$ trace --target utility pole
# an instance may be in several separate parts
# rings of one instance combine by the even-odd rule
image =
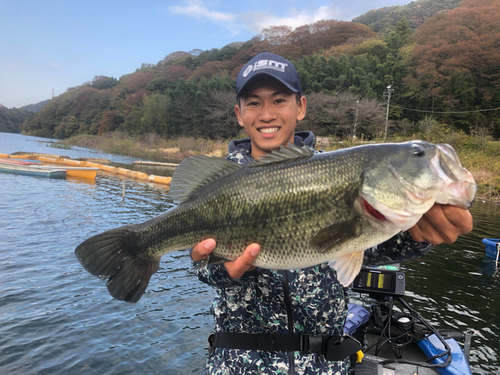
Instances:
[[[395,90],[391,88],[391,85],[390,85],[388,86],[386,91],[384,91],[384,97],[387,96],[387,102],[386,119],[385,132],[384,141],[387,137],[388,125],[388,117],[389,111],[391,94]]]
[[[358,111],[359,99],[355,102],[357,103],[356,105],[356,109],[355,120],[353,132],[353,140],[356,136],[356,129],[357,125]]]

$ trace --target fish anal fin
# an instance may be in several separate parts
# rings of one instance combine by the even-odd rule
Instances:
[[[355,217],[353,219],[331,225],[320,230],[311,240],[311,246],[321,253],[326,252],[335,247],[338,247],[347,241],[359,236],[358,224],[359,226],[359,218]]]
[[[364,250],[358,252],[350,253],[336,258],[329,262],[329,265],[336,270],[337,274],[337,278],[343,286],[348,286],[352,283],[362,267],[364,252]]]

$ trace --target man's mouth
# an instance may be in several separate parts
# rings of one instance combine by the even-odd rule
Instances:
[[[261,133],[268,134],[270,134],[278,131],[281,129],[278,127],[271,127],[269,128],[261,128],[257,130]]]

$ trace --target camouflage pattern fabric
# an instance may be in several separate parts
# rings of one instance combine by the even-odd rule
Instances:
[[[231,279],[222,263],[196,270],[199,280],[216,288],[217,295],[210,309],[215,319],[215,332],[261,333],[296,334],[300,333],[342,335],[347,313],[348,298],[347,291],[337,280],[336,271],[325,263],[307,269],[284,271],[276,271],[257,268],[244,274],[240,279]],[[286,352],[271,352],[256,350],[246,350],[217,348],[209,353],[206,369],[207,374],[332,374],[344,375],[349,373],[350,365],[349,357],[342,361],[327,361],[323,355],[294,352],[293,356]],[[412,241],[408,233],[404,232],[384,243],[366,251],[364,261],[366,265],[376,265],[393,263],[415,258],[424,255],[432,247],[427,243],[419,243]],[[226,159],[241,164],[246,164],[253,161],[250,155],[250,139],[231,141]],[[302,147],[307,147],[314,151],[314,136],[309,132],[297,132],[294,143]],[[288,331],[288,318],[285,300],[285,292],[289,296],[292,310],[293,332]],[[285,272],[289,283],[284,281]]]

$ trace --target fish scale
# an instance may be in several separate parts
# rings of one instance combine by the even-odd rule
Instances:
[[[384,241],[415,224],[425,210],[430,208],[438,195],[450,184],[472,183],[470,173],[464,170],[448,148],[446,158],[435,161],[441,154],[439,146],[423,142],[409,142],[397,144],[367,145],[325,153],[313,154],[310,150],[291,145],[281,149],[245,167],[222,159],[201,156],[187,159],[178,166],[173,177],[170,194],[179,204],[165,213],[141,224],[134,224],[111,230],[92,237],[78,246],[75,252],[82,265],[93,274],[107,280],[108,291],[116,298],[134,303],[143,295],[152,274],[157,270],[161,256],[172,251],[189,248],[208,238],[215,238],[217,245],[206,263],[210,264],[237,259],[249,244],[258,243],[261,248],[254,266],[272,269],[294,269],[307,267],[333,260],[337,261],[339,269],[348,269],[348,275],[339,280],[345,284],[359,272],[364,250]],[[418,184],[432,187],[429,191],[430,198],[413,201],[407,205],[419,212],[402,212],[400,202],[413,199],[418,192]],[[446,186],[446,174],[441,169],[436,171],[440,163],[447,163],[445,170],[453,171],[452,177]],[[472,202],[471,191],[454,194],[463,195],[464,206]]]

